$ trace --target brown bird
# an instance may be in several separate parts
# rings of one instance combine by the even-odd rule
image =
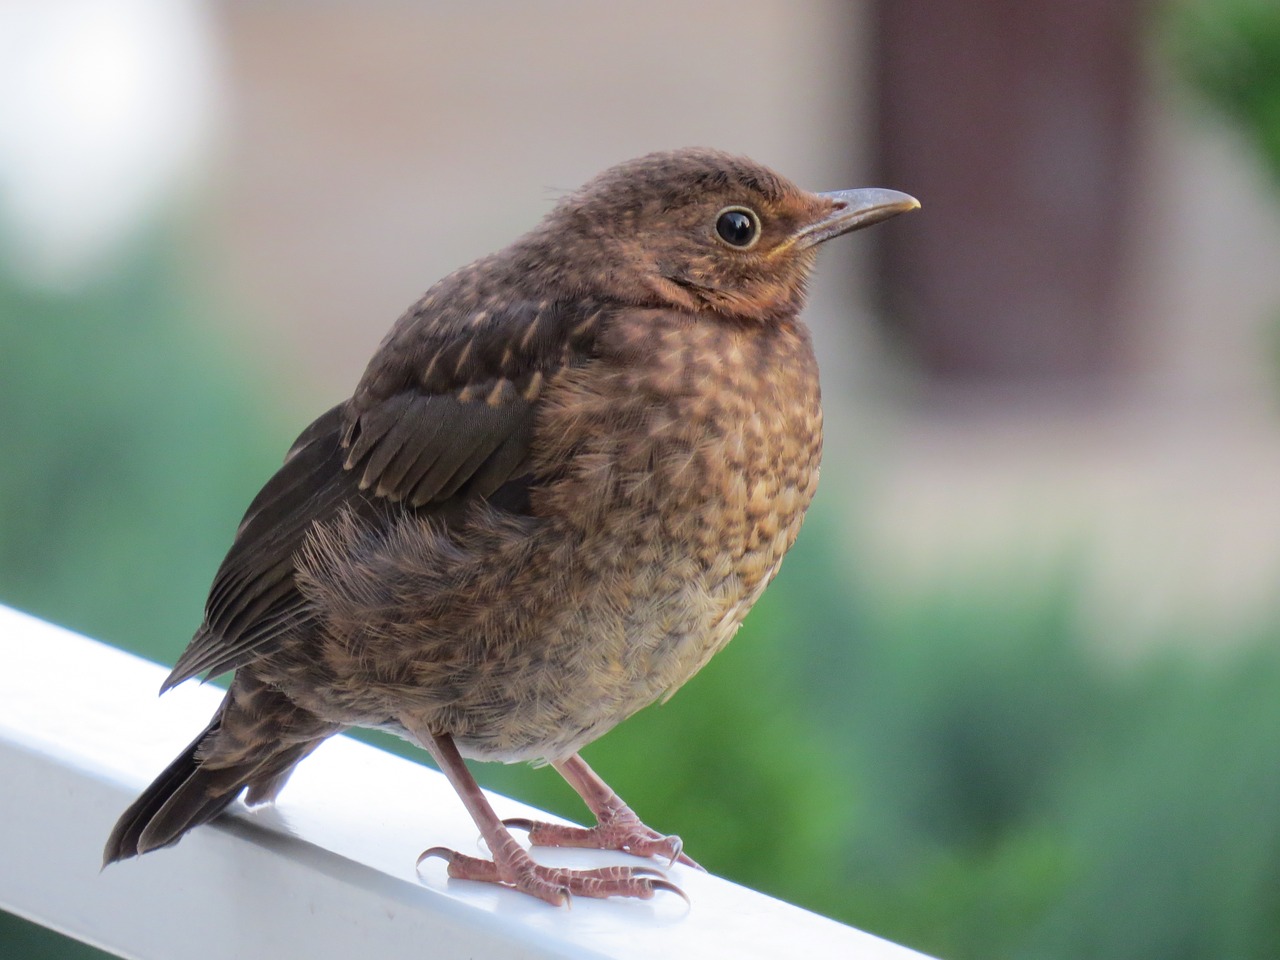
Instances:
[[[328,737],[352,726],[387,729],[427,749],[458,792],[494,857],[486,861],[435,847],[452,877],[499,882],[557,904],[572,895],[648,897],[673,885],[645,866],[573,870],[538,865],[507,828],[528,829],[531,843],[615,849],[690,863],[678,839],[649,829],[578,756],[579,750],[645,705],[671,695],[725,645],[778,569],[816,489],[822,441],[817,366],[800,312],[819,243],[919,206],[913,198],[887,189],[810,193],[752,161],[707,149],[648,155],[608,170],[562,201],[530,234],[439,281],[397,322],[374,355],[353,396],[308,425],[249,508],[211,587],[203,621],[160,692],[202,673],[236,675],[211,723],[122,815],[105,846],[106,864],[165,846],[216,816],[246,789],[250,805],[274,799],[297,763]],[[598,819],[590,829],[497,819],[462,759],[551,762]]]

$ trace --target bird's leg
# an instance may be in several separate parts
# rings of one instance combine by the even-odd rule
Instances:
[[[683,852],[681,838],[663,835],[645,825],[611,788],[598,776],[577,753],[565,760],[552,764],[584,801],[597,820],[596,826],[587,828],[521,819],[503,820],[503,826],[527,830],[532,844],[540,846],[580,847],[619,850],[638,856],[655,856],[701,869],[700,865]]]
[[[565,904],[573,894],[592,897],[627,896],[650,900],[657,890],[666,889],[685,896],[680,889],[666,880],[659,871],[643,868],[614,866],[605,868],[575,870],[537,864],[498,818],[463,761],[451,737],[444,734],[414,732],[425,745],[466,806],[493,856],[493,861],[472,857],[444,847],[430,848],[419,857],[418,863],[434,855],[447,860],[449,877],[505,884],[555,905]]]

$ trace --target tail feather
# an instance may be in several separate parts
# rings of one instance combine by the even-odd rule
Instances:
[[[190,830],[214,819],[248,787],[248,803],[255,804],[274,799],[299,761],[339,728],[302,711],[278,693],[239,675],[208,727],[180,753],[123,813],[110,834],[104,849],[103,866],[176,843]],[[279,737],[283,730],[290,731],[286,740]]]
[[[216,734],[220,723],[220,712],[211,723],[153,782],[122,814],[109,836],[104,851],[103,866],[176,842],[189,829],[212,819],[234,800],[237,791],[211,796],[201,781],[207,779],[207,773],[202,777],[196,753],[205,738]]]

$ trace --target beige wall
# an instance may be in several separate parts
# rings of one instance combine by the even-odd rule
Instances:
[[[866,99],[859,54],[857,5],[835,2],[795,4],[772,0],[629,4],[579,2],[487,2],[271,4],[231,3],[220,6],[230,84],[229,121],[218,179],[218,267],[251,312],[243,324],[251,336],[260,318],[282,326],[268,336],[267,350],[298,350],[303,390],[330,398],[348,392],[384,330],[429,284],[457,266],[504,244],[534,224],[556,197],[610,164],[653,150],[697,143],[747,153],[817,190],[863,185],[867,178],[861,118]],[[823,296],[848,302],[855,246],[847,245],[824,266]]]

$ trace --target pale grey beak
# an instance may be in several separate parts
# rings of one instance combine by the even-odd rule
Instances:
[[[882,221],[901,213],[920,208],[921,204],[914,197],[898,191],[879,188],[865,188],[822,193],[818,195],[837,203],[836,208],[827,216],[803,229],[797,236],[797,245],[803,249],[841,235]]]

